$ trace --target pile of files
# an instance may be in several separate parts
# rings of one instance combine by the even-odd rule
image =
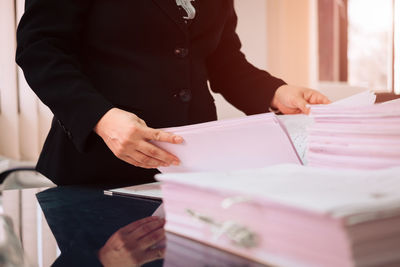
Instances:
[[[227,251],[263,264],[282,266],[324,266],[328,267],[367,266],[400,266],[400,167],[376,171],[350,170],[340,170],[333,172],[329,170],[289,164],[258,169],[225,172],[195,173],[173,173],[159,174],[155,177],[161,182],[167,222],[166,230]]]
[[[274,113],[267,113],[257,115],[249,116],[233,119],[209,122],[173,128],[167,128],[162,130],[182,136],[184,140],[183,144],[171,144],[164,142],[153,142],[159,147],[177,156],[182,163],[178,166],[162,167],[158,169],[163,173],[172,172],[178,173],[185,172],[219,171],[258,168],[278,164],[290,163],[297,164],[302,164],[285,127],[280,121]]]
[[[308,165],[313,166],[335,168],[368,169],[381,169],[396,166],[400,166],[400,99],[388,102],[379,104],[360,106],[345,106],[337,105],[315,106],[311,107],[311,116],[314,120],[314,124],[308,129],[308,144],[307,155]]]

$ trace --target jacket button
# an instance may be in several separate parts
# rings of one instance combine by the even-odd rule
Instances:
[[[192,99],[192,95],[190,90],[184,89],[183,89],[178,92],[180,93],[175,94],[174,97],[179,97],[179,99],[183,102],[188,102]]]
[[[189,52],[190,51],[186,48],[175,48],[174,53],[177,57],[184,58],[188,56]]]

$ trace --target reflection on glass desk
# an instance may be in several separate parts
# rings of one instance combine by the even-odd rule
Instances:
[[[13,219],[15,232],[22,242],[26,256],[33,266],[102,266],[102,262],[107,266],[136,266],[140,263],[149,262],[142,266],[183,266],[264,266],[257,263],[170,233],[165,234],[162,227],[162,221],[151,216],[161,203],[160,201],[130,197],[104,195],[102,189],[79,187],[57,187],[49,189],[30,189],[5,191],[2,196],[4,212]]]

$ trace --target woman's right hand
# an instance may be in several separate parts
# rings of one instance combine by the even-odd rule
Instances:
[[[179,136],[156,129],[149,128],[144,121],[134,114],[117,108],[113,108],[106,113],[100,120],[95,127],[94,131],[102,138],[110,150],[120,159],[135,166],[149,169],[151,168],[166,167],[172,165],[179,165],[180,161],[177,157],[168,152],[163,150],[148,141],[153,140],[163,142],[168,142],[174,144],[179,144],[183,142],[183,138]]]

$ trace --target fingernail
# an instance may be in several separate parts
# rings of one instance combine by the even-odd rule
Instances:
[[[181,163],[178,161],[173,161],[172,164],[176,166],[177,166]]]
[[[183,141],[183,138],[179,136],[175,136],[174,138],[174,142],[179,143]]]
[[[163,163],[162,166],[165,167],[169,167],[170,165],[166,163]]]

